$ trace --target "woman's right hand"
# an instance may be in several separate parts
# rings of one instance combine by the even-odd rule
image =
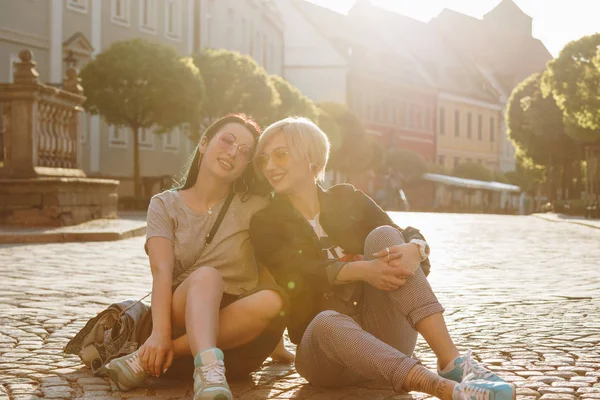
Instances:
[[[407,277],[401,269],[389,266],[387,262],[382,259],[374,259],[366,262],[363,272],[363,280],[375,288],[386,291],[393,291],[404,285]]]
[[[154,376],[159,377],[163,373],[171,366],[173,359],[172,341],[169,335],[164,334],[153,331],[149,338],[146,341],[140,348],[138,354],[142,365],[145,371]]]

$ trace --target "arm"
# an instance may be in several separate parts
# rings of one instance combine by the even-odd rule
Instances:
[[[153,327],[151,335],[139,350],[139,357],[145,370],[155,376],[165,372],[171,364],[173,356],[171,345],[172,276],[174,265],[174,252],[173,247],[174,225],[161,198],[153,198],[148,209],[147,224],[147,240],[145,249],[149,257],[150,265],[153,278],[152,293],[152,307],[151,307]]]

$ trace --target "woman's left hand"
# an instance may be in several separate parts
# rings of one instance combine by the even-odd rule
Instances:
[[[386,249],[385,248],[373,255],[376,257],[387,262],[389,266],[402,269],[404,276],[412,276],[419,267],[421,262],[421,257],[418,246],[411,243],[396,245],[389,247],[389,257]]]

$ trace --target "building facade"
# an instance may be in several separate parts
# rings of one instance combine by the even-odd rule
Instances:
[[[78,68],[116,41],[141,38],[171,46],[183,57],[206,47],[227,48],[251,55],[270,73],[282,74],[283,27],[274,3],[266,0],[7,0],[0,3],[0,81],[11,82],[13,63],[21,49],[28,48],[33,51],[41,81],[56,84],[60,83],[68,65],[74,65]],[[120,195],[127,196],[133,192],[133,138],[128,129],[108,126],[100,116],[82,115],[82,169],[91,177],[115,178],[121,180]],[[195,146],[181,128],[159,136],[151,130],[138,131],[140,146],[140,168],[148,196],[159,190],[162,180],[168,185],[171,177],[179,176]]]

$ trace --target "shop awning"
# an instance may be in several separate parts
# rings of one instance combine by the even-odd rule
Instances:
[[[472,189],[502,192],[510,192],[517,193],[521,191],[520,187],[513,185],[497,182],[491,182],[475,180],[443,175],[438,174],[426,173],[421,178],[425,180],[450,186]]]

